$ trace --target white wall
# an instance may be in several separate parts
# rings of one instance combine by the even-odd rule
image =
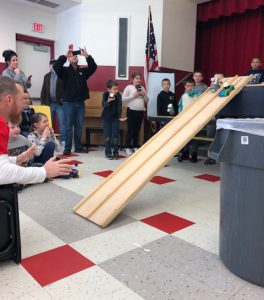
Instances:
[[[56,36],[56,15],[39,9],[35,9],[30,7],[10,2],[11,1],[0,0],[0,15],[1,13],[0,22],[0,57],[1,55],[0,61],[4,63],[4,59],[2,56],[2,52],[6,49],[11,49],[16,51],[16,33],[32,36],[45,39],[55,40]],[[43,23],[45,32],[41,34],[32,31],[32,25],[34,22]]]
[[[55,58],[59,57],[58,56],[66,53],[69,44],[73,44],[75,50],[78,50],[78,46],[82,46],[81,39],[81,33],[86,31],[85,27],[82,27],[82,22],[81,20],[82,16],[81,5],[72,8],[57,15],[56,20],[56,33],[55,54]],[[87,46],[87,50],[89,50],[88,45]]]
[[[131,24],[129,66],[144,66],[145,62],[145,50],[147,29],[148,5],[151,5],[155,34],[158,48],[159,66],[188,71],[192,71],[194,64],[196,21],[196,4],[190,0],[86,0],[82,0],[82,4],[76,6],[57,15],[41,10],[3,0],[0,0],[1,13],[0,24],[0,55],[5,49],[10,48],[16,50],[16,45],[15,34],[18,33],[47,39],[56,40],[55,48],[56,56],[64,54],[69,44],[73,43],[76,48],[79,46],[86,46],[88,51],[93,55],[98,65],[109,66],[116,66],[117,39],[117,16],[131,16]],[[32,31],[32,22],[38,22],[44,24],[45,28],[45,33],[41,34]],[[1,56],[0,61],[4,61]]]
[[[143,66],[145,61],[145,49],[147,33],[148,5],[151,5],[155,34],[157,42],[159,56],[161,51],[162,18],[163,4],[163,0],[109,0],[83,0],[80,5],[57,15],[57,32],[56,55],[65,53],[68,43],[73,42],[76,46],[86,46],[88,52],[90,52],[95,59],[98,65],[111,66],[116,65],[117,37],[117,16],[131,16],[130,50],[129,63],[130,66]],[[74,15],[74,19],[70,18],[70,15]]]
[[[19,65],[20,69],[24,72],[26,76],[32,75],[31,81],[32,85],[29,91],[31,98],[39,98],[42,86],[44,76],[49,70],[50,51],[50,47],[48,47],[49,51],[45,52],[35,51],[32,44],[27,43],[19,41],[16,44],[16,51],[19,58]],[[33,61],[38,63],[30,63]]]
[[[162,44],[161,63],[162,67],[170,68],[187,71],[193,71],[194,65],[195,46],[196,26],[197,4],[189,0],[164,0],[163,13],[162,40]]]
[[[56,56],[65,52],[69,43],[73,42],[76,46],[86,46],[88,51],[93,55],[98,65],[111,66],[116,65],[117,40],[117,16],[130,16],[131,24],[129,66],[144,66],[145,62],[145,48],[147,32],[148,5],[151,5],[153,22],[158,50],[159,66],[187,71],[193,71],[194,65],[196,22],[196,12],[197,8],[196,3],[190,0],[99,0],[83,0],[81,5],[78,6],[61,13],[57,16],[57,31]]]

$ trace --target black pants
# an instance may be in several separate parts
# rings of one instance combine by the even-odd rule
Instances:
[[[182,155],[185,156],[189,156],[190,153],[192,155],[198,152],[198,141],[190,141],[181,151]]]
[[[128,108],[127,111],[127,129],[126,144],[126,148],[131,148],[131,140],[132,142],[132,147],[134,148],[138,148],[139,146],[138,142],[140,130],[144,115],[144,111],[140,111],[132,110]]]

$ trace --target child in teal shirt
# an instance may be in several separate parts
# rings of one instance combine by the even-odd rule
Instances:
[[[181,96],[178,106],[178,111],[179,113],[185,110],[200,94],[196,89],[194,80],[191,77],[184,82],[185,93]],[[195,163],[198,161],[197,158],[198,144],[193,141],[189,143],[183,148],[178,156],[178,160],[181,161],[184,159],[189,159],[189,153],[191,153],[191,162]]]

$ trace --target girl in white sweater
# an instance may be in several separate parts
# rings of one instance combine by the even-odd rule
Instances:
[[[127,103],[127,125],[126,148],[126,154],[129,155],[133,154],[133,152],[137,150],[139,146],[138,142],[140,130],[144,115],[145,108],[145,104],[148,100],[145,88],[141,85],[142,79],[141,73],[135,72],[131,75],[132,79],[132,84],[128,85],[125,89],[123,93],[122,100],[123,102]]]
[[[46,115],[42,113],[37,113],[32,116],[31,134],[29,132],[28,138],[32,145],[38,146],[35,154],[34,162],[45,164],[50,158],[54,156],[54,151],[60,151],[60,145],[58,140],[56,139],[53,128],[49,127],[48,119]]]

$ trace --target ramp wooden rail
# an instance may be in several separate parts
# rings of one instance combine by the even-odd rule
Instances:
[[[212,93],[209,89],[199,97],[185,110],[177,116],[163,128],[137,151],[115,170],[112,174],[102,181],[91,193],[86,196],[74,207],[74,211],[78,214],[103,227],[107,226],[120,212],[128,203],[161,168],[177,153],[215,116],[235,95],[239,93],[244,86],[251,80],[252,76],[236,77],[224,79],[236,88],[231,92],[229,96],[221,98],[216,93]]]

